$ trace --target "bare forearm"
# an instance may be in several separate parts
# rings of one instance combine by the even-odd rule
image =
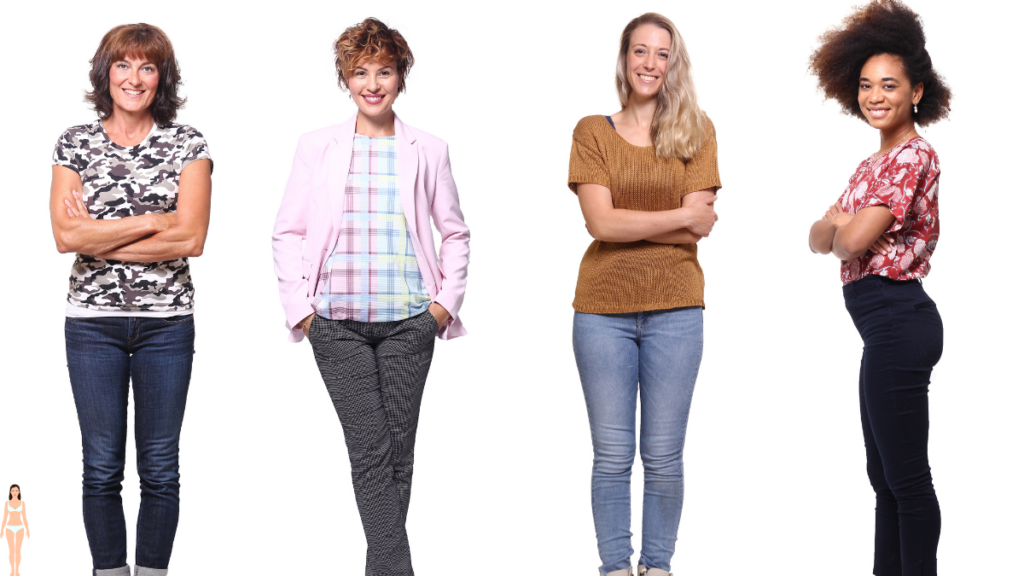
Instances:
[[[820,254],[829,254],[832,250],[833,240],[836,233],[836,227],[831,220],[818,220],[812,225],[809,236],[809,245],[812,252]]]
[[[181,227],[173,227],[159,233],[116,248],[106,253],[98,254],[98,256],[108,259],[135,262],[156,262],[172,260],[185,257],[201,256],[206,235]]]
[[[680,244],[697,243],[702,237],[694,233],[687,229],[676,230],[652,236],[644,239],[650,242],[665,244]]]
[[[98,220],[86,218],[66,218],[54,232],[58,251],[62,253],[77,253],[89,255],[96,255],[113,250],[121,246],[158,232],[162,229],[155,217],[147,215],[108,220]]]
[[[652,212],[618,209],[608,210],[595,219],[593,224],[588,224],[595,238],[602,241],[622,243],[639,241],[655,236],[676,231],[687,226],[689,209],[685,208]]]
[[[831,246],[831,253],[841,260],[852,260],[861,257],[866,253],[868,248],[859,249],[857,236],[854,232],[854,228],[849,225],[837,227]]]

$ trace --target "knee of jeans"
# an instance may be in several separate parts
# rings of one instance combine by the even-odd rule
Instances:
[[[83,492],[88,495],[102,495],[119,494],[121,490],[121,484],[124,478],[124,460],[95,460],[85,459],[83,469]]]
[[[641,452],[641,457],[645,474],[646,477],[656,476],[660,476],[668,478],[674,478],[681,477],[683,473],[683,464],[681,451],[676,451],[672,453],[648,454]]]
[[[605,475],[629,475],[631,471],[635,458],[635,448],[627,445],[621,445],[611,444],[609,445],[595,446],[594,457],[594,473]]]
[[[888,487],[894,495],[897,500],[924,499],[935,499],[935,493],[929,469],[914,475],[900,478],[890,483]]]
[[[137,470],[144,487],[148,485],[155,488],[172,484],[176,486],[179,476],[178,469],[178,447],[176,442],[165,442],[158,444],[151,444],[141,448],[137,451],[138,457]]]

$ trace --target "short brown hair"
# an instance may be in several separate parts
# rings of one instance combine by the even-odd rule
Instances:
[[[177,90],[181,83],[180,72],[170,40],[162,30],[149,24],[140,23],[116,26],[105,34],[91,61],[90,80],[93,88],[85,97],[102,119],[109,118],[113,111],[113,103],[109,88],[109,72],[112,64],[125,58],[144,58],[154,63],[158,68],[159,82],[155,97],[150,107],[150,111],[156,123],[161,126],[168,126],[175,120],[178,109],[185,104],[186,99],[177,96]]]
[[[334,43],[335,61],[339,84],[343,89],[347,89],[347,79],[362,62],[390,63],[394,59],[399,79],[399,92],[404,92],[406,79],[414,63],[413,55],[403,36],[396,29],[390,29],[378,19],[371,17],[346,29]]]
[[[941,76],[935,71],[930,56],[925,48],[925,35],[919,15],[897,0],[874,0],[845,19],[842,26],[828,31],[820,37],[821,46],[811,55],[810,71],[818,77],[818,85],[827,98],[833,98],[841,105],[844,112],[868,122],[860,108],[858,97],[861,73],[864,64],[873,56],[887,54],[898,58],[913,87],[922,82],[924,89],[917,112],[912,115],[914,121],[923,127],[947,117],[950,109],[951,91]]]

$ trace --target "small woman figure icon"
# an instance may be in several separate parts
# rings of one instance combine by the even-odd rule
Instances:
[[[0,525],[0,538],[8,534],[9,557],[12,570],[10,576],[20,576],[19,568],[21,559],[21,548],[24,538],[30,535],[25,504],[20,497],[20,488],[16,483],[10,486],[8,503],[4,510],[4,516],[3,521]]]

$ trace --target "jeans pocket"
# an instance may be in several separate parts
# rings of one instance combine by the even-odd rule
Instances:
[[[184,315],[180,315],[168,317],[158,318],[163,323],[169,325],[175,325],[188,323],[194,321],[194,314],[186,314]]]

